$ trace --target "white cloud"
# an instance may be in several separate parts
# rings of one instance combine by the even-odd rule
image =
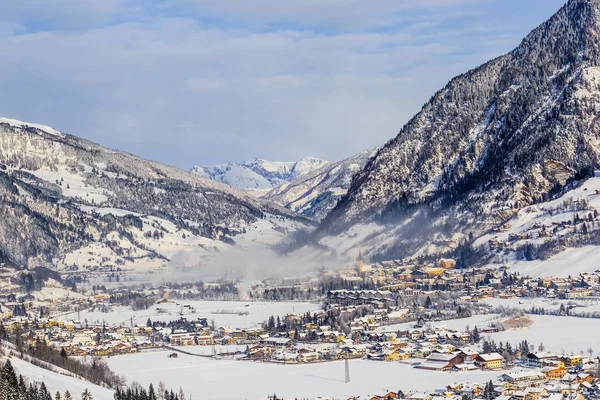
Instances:
[[[298,28],[291,25],[273,26],[268,29],[201,21],[186,8],[191,17],[177,17],[166,1],[151,12],[114,0],[89,11],[77,0],[59,0],[57,7],[74,7],[73,14],[98,15],[113,22],[65,29],[53,28],[24,34],[19,20],[0,23],[0,45],[5,55],[0,66],[0,114],[20,119],[38,121],[86,138],[185,168],[197,163],[211,163],[260,157],[286,160],[309,155],[337,159],[385,143],[447,79],[507,50],[520,39],[492,25],[464,15],[480,11],[471,0],[433,0],[429,2],[381,0],[375,8],[373,2],[357,1],[340,9],[341,0],[314,2],[259,0],[255,2],[224,0],[217,2],[194,0],[197,7],[211,8],[213,14],[233,19],[250,18],[257,24],[295,18],[343,26],[339,29]],[[370,29],[387,23],[386,13],[395,19],[412,17],[410,24],[396,29]],[[11,0],[11,15],[17,16],[26,11]],[[124,21],[113,21],[126,4],[124,15],[137,15]],[[363,20],[374,19],[368,30],[359,20],[362,13]],[[66,16],[48,11],[54,22]],[[447,18],[460,18],[460,24],[446,24]],[[469,10],[451,8],[469,3]],[[398,3],[407,13],[398,16]]]

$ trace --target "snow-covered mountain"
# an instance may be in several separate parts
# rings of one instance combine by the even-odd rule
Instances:
[[[361,246],[373,255],[382,258],[393,258],[426,253],[452,251],[462,242],[468,242],[500,226],[515,216],[523,207],[551,199],[568,185],[592,176],[600,161],[600,0],[570,0],[554,16],[530,33],[516,49],[452,80],[431,98],[417,114],[366,165],[354,178],[348,193],[325,219],[320,232],[321,243],[339,251]]]
[[[194,252],[194,263],[204,253],[218,252],[223,246],[260,244],[271,246],[286,238],[288,232],[307,226],[307,220],[280,206],[260,200],[246,193],[185,171],[104,147],[45,126],[3,118],[0,122],[0,255],[0,261],[19,266],[52,266],[64,271],[113,271],[117,269],[166,267],[171,259],[189,251]]]
[[[307,174],[302,175],[289,183],[285,183],[269,191],[263,198],[280,204],[296,212],[317,220],[323,219],[335,206],[341,197],[346,194],[352,180],[353,175],[362,169],[370,158],[374,155],[376,151],[367,151],[344,160],[326,165]]]
[[[194,166],[190,171],[198,175],[215,181],[220,182],[241,190],[251,190],[261,194],[265,193],[269,190],[316,170],[331,163],[326,161],[312,157],[306,157],[298,161],[292,162],[287,162],[269,161],[257,158],[253,160],[240,163],[232,162],[227,164],[207,166]]]

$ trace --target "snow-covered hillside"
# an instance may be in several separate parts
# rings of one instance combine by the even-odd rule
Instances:
[[[399,258],[432,251],[450,252],[465,240],[482,235],[511,219],[521,208],[547,200],[572,181],[590,177],[600,162],[599,120],[600,94],[600,0],[570,0],[554,16],[534,30],[511,52],[453,79],[433,96],[413,118],[354,177],[348,193],[322,223],[321,236],[348,233],[349,227],[373,224],[382,226],[382,239],[375,242],[376,250],[369,245],[367,252],[380,258]],[[373,236],[368,236],[368,241],[373,244]]]
[[[137,157],[130,154],[106,148],[46,126],[2,118],[0,122],[0,219],[0,260],[20,266],[54,266],[71,273],[88,272],[111,273],[119,269],[139,268],[144,269],[163,268],[182,253],[194,252],[196,261],[204,254],[214,254],[224,247],[239,246],[273,246],[286,239],[289,233],[307,226],[307,220],[284,208],[258,199],[246,193],[188,172]]]
[[[582,272],[590,272],[600,269],[600,263],[595,261],[600,253],[600,194],[600,177],[595,177],[579,183],[577,187],[552,200],[523,208],[510,220],[502,226],[479,238],[474,242],[475,246],[486,249],[490,254],[494,254],[493,262],[510,266],[512,270],[522,275],[535,277],[577,275]]]
[[[351,183],[353,175],[362,169],[370,158],[374,155],[376,151],[367,151],[344,160],[326,165],[320,168],[273,189],[262,198],[276,202],[296,212],[317,220],[323,219],[335,206],[341,197],[345,195]]]
[[[254,191],[251,193],[263,194],[267,191],[311,172],[329,164],[329,162],[312,157],[307,157],[298,161],[292,162],[285,162],[269,161],[257,158],[253,160],[240,163],[231,162],[227,164],[207,166],[194,166],[191,171],[200,176],[219,182],[224,183],[240,190],[249,190]]]
[[[94,400],[112,400],[114,394],[112,390],[99,386],[93,384],[64,370],[57,368],[53,371],[39,367],[16,357],[11,357],[11,361],[16,373],[24,376],[29,382],[44,383],[52,395],[59,391],[63,396],[65,391],[69,391],[72,397],[78,399],[86,389],[90,392]]]

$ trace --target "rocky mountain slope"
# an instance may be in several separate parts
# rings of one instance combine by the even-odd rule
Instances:
[[[341,161],[329,164],[307,174],[302,175],[294,180],[273,189],[263,196],[264,199],[273,201],[310,218],[321,220],[333,209],[341,197],[346,194],[352,180],[353,175],[363,168],[371,156],[375,155],[375,151],[367,151]]]
[[[325,219],[321,230],[322,244],[335,245],[339,233],[355,235],[354,246],[365,246],[371,254],[386,258],[452,250],[462,241],[469,241],[497,227],[516,215],[522,207],[552,198],[567,184],[590,177],[600,161],[600,0],[570,0],[553,17],[531,32],[516,49],[454,79],[432,97],[416,115],[367,164],[354,178],[348,193]]]
[[[269,161],[257,158],[253,160],[240,163],[231,162],[227,164],[208,166],[195,166],[190,171],[202,177],[204,177],[218,182],[224,183],[240,190],[252,190],[259,194],[263,194],[269,190],[302,176],[329,164],[329,162],[312,157],[306,157],[298,161],[292,162],[285,162]]]
[[[130,268],[158,268],[166,266],[172,258],[188,251],[194,252],[195,263],[201,254],[217,252],[220,248],[237,243],[275,245],[291,230],[306,227],[307,221],[285,208],[259,200],[245,193],[190,173],[95,144],[49,127],[2,118],[0,124],[0,261],[18,266],[51,266],[66,271],[111,271]]]

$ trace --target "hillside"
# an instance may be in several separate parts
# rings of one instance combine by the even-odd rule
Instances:
[[[45,369],[13,356],[11,361],[16,373],[23,375],[30,383],[34,382],[40,384],[43,382],[53,396],[57,391],[64,395],[65,390],[69,390],[73,398],[80,398],[81,394],[87,389],[92,395],[95,400],[113,400],[113,390],[95,385],[66,371],[56,368],[56,371]]]
[[[272,246],[286,237],[289,231],[306,227],[307,221],[286,209],[257,199],[248,194],[190,173],[95,144],[49,127],[0,118],[0,215],[3,221],[0,227],[0,261],[17,266],[54,266],[63,271],[96,271],[105,273],[121,269],[142,269],[163,268],[178,254],[193,251],[196,257],[216,252],[235,243]]]
[[[374,155],[375,151],[367,151],[344,160],[326,165],[309,173],[304,174],[292,181],[275,188],[268,192],[263,198],[280,204],[291,210],[317,220],[323,219],[335,206],[342,196],[346,194],[351,183],[353,175],[362,169],[370,158]]]
[[[523,207],[551,199],[567,185],[590,177],[599,163],[600,59],[600,0],[571,0],[551,18],[530,33],[516,49],[452,80],[431,98],[415,116],[366,165],[354,178],[348,193],[322,223],[320,244],[335,247],[338,234],[354,235],[354,246],[362,246],[370,255],[380,259],[451,251],[461,242],[476,238],[512,219]]]
[[[194,166],[191,171],[199,176],[203,177],[226,184],[240,190],[248,190],[259,195],[263,194],[269,190],[291,181],[329,164],[329,162],[312,157],[306,157],[298,161],[292,162],[284,162],[270,161],[257,158],[253,160],[240,163],[231,162],[227,164],[207,166]]]

